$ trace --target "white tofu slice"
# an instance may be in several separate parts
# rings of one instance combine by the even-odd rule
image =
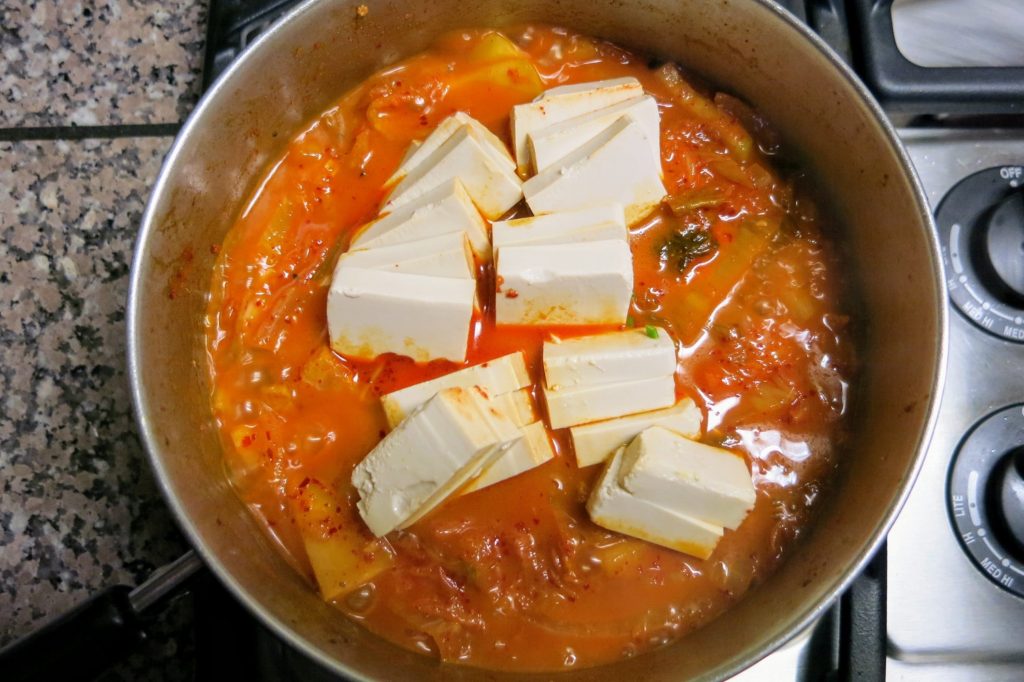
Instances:
[[[468,126],[474,129],[481,139],[488,144],[486,149],[491,152],[494,160],[511,170],[515,170],[515,163],[504,143],[484,125],[464,112],[458,112],[441,121],[422,143],[413,141],[396,171],[385,183],[384,187],[390,187],[397,183],[428,157],[462,126]]]
[[[628,240],[628,235],[624,212],[621,206],[616,204],[607,204],[575,210],[559,212],[503,221],[497,221],[492,224],[492,245],[495,253],[503,246],[533,244],[552,244],[610,240]]]
[[[420,406],[442,390],[453,387],[478,387],[491,398],[517,391],[531,384],[522,352],[516,352],[453,372],[419,384],[415,384],[383,396],[382,403],[390,427],[394,428]]]
[[[546,386],[553,390],[585,385],[593,385],[650,378],[674,374],[677,364],[675,345],[667,330],[657,327],[626,329],[554,341],[545,341],[543,348],[543,362]]]
[[[523,427],[540,419],[531,390],[527,387],[517,390],[500,394],[491,398],[492,405],[501,411],[507,416],[518,426]]]
[[[507,450],[495,461],[481,472],[464,490],[464,494],[479,490],[526,472],[553,459],[555,454],[543,422],[538,421],[521,427],[523,438]]]
[[[619,448],[626,445],[640,433],[651,426],[660,426],[688,438],[695,439],[701,437],[702,419],[701,412],[690,398],[684,398],[675,405],[668,408],[572,427],[570,433],[577,465],[581,468],[604,462]]]
[[[525,176],[531,166],[527,136],[533,132],[557,123],[643,95],[643,88],[637,80],[631,77],[562,86],[551,89],[532,102],[514,106],[511,115],[511,127],[514,156],[520,174]]]
[[[574,244],[506,246],[500,250],[496,268],[499,283],[496,295],[496,324],[501,325],[576,325],[625,324],[633,288],[633,272],[631,252],[627,243],[621,239]]]
[[[652,426],[640,433],[625,450],[619,482],[633,494],[677,512],[732,529],[737,528],[755,504],[756,492],[745,460],[732,452],[693,441],[660,426]]]
[[[681,514],[629,492],[619,484],[620,472],[624,448],[620,448],[609,461],[593,490],[587,504],[587,508],[593,522],[607,529],[650,542],[706,560],[712,553],[723,534],[723,527]]]
[[[505,455],[510,449],[514,449],[525,438],[522,430],[503,414],[494,408],[476,387],[469,389],[445,389],[466,391],[472,394],[476,407],[476,417],[480,422],[488,425],[496,439],[493,449],[473,463],[462,468],[428,497],[419,508],[407,519],[400,524],[398,528],[406,528],[424,517],[451,496],[465,489],[467,485]]]
[[[472,316],[476,301],[476,282],[471,279],[457,279],[353,268],[336,269],[327,299],[327,320],[332,349],[348,357],[370,359],[389,352],[408,356],[419,363],[440,358],[460,362],[465,359]]]
[[[379,537],[391,532],[419,512],[426,503],[453,480],[469,471],[475,474],[519,437],[517,428],[507,420],[503,422],[483,416],[482,401],[474,390],[455,387],[441,392],[385,437],[354,469],[351,480],[360,497],[357,508],[370,530]],[[508,433],[514,433],[515,437],[509,440]]]
[[[414,140],[412,141],[400,160],[399,165],[400,168],[406,164],[411,159],[418,149],[422,146],[423,142]]]
[[[434,237],[387,246],[349,251],[341,256],[336,267],[349,267],[462,279],[476,279],[476,269],[472,250],[465,232],[451,232]]]
[[[477,208],[486,218],[493,220],[499,218],[522,198],[522,184],[518,176],[506,166],[495,160],[493,150],[488,149],[489,143],[482,140],[472,127],[462,126],[398,183],[388,199],[385,210],[393,210],[454,179],[460,180]]]
[[[368,224],[352,240],[351,248],[369,249],[396,245],[446,234],[464,232],[469,240],[475,255],[483,261],[489,261],[491,252],[487,225],[477,210],[465,188],[457,178],[445,183]]]
[[[538,173],[556,163],[599,133],[624,115],[629,115],[641,126],[650,145],[654,158],[661,159],[660,142],[660,117],[656,101],[653,97],[645,95],[557,123],[531,133],[528,138],[534,172]]]
[[[655,157],[642,126],[628,116],[623,116],[567,156],[524,183],[523,191],[530,209],[536,214],[581,208],[593,205],[595,200],[620,203],[624,207],[628,225],[641,219],[657,206],[666,193],[661,177],[660,158]]]
[[[597,81],[593,81],[561,85],[550,88],[541,93],[534,101],[566,95],[582,93],[593,90],[602,89],[609,89],[625,85],[629,92],[637,92],[630,97],[639,96],[643,91],[638,80],[629,76]]]
[[[544,388],[545,400],[550,426],[557,429],[668,407],[675,403],[675,383],[673,374],[648,379],[569,388],[555,391]]]

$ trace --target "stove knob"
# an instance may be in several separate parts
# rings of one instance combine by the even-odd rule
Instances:
[[[1017,559],[1024,562],[1024,446],[1005,456],[998,464],[990,480],[988,512],[993,531],[1005,549]]]
[[[968,557],[985,576],[999,587],[1024,599],[1024,404],[1005,407],[980,420],[967,434],[954,455],[947,488],[947,501],[950,520]]]
[[[1024,343],[1024,186],[1024,165],[987,168],[966,177],[952,187],[937,207],[936,220],[945,263],[945,272],[949,294],[954,306],[979,328],[1007,341]]]
[[[1019,307],[1024,303],[1024,195],[1018,190],[996,205],[989,215],[983,230],[979,230],[981,256],[979,266],[980,273],[991,293],[1006,304]]]

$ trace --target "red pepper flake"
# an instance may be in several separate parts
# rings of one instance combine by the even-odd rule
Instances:
[[[505,294],[506,298],[513,299],[517,298],[519,295],[516,289],[509,289]]]
[[[421,114],[420,118],[419,116],[420,125],[425,126],[429,125],[429,119],[427,115],[425,114]]]
[[[219,244],[212,244],[210,247],[210,253],[214,255],[218,255],[220,251],[221,248]]]
[[[243,437],[241,441],[242,447],[248,447],[252,444],[255,439],[255,435],[250,434]]]

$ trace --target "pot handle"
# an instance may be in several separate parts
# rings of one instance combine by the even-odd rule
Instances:
[[[181,593],[189,578],[203,566],[195,552],[190,551],[174,562],[157,570],[146,582],[136,588],[121,585],[109,588],[34,632],[0,649],[0,678],[7,682],[25,682],[39,680],[91,680],[115,663],[145,639],[144,624],[174,597]]]
[[[864,79],[885,109],[890,112],[918,114],[1003,114],[1024,112],[1024,67],[923,67],[910,62],[900,51],[896,43],[891,11],[894,0],[852,0],[849,17],[854,36],[859,36],[855,50]]]

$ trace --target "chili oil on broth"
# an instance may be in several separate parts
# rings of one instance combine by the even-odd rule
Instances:
[[[219,247],[206,325],[214,410],[223,438],[227,470],[234,485],[300,571],[313,579],[309,551],[349,567],[394,565],[333,603],[351,618],[399,645],[453,662],[506,670],[555,670],[609,662],[663,645],[708,622],[770,573],[799,534],[834,468],[853,359],[841,307],[840,267],[824,235],[825,221],[795,178],[781,178],[771,167],[778,145],[761,119],[732,97],[705,98],[669,67],[657,68],[621,49],[558,29],[525,26],[508,32],[524,54],[511,58],[486,29],[443,35],[432,49],[369,77],[294,139]],[[387,432],[380,395],[517,350],[524,351],[534,382],[541,380],[540,349],[544,338],[592,334],[597,328],[495,328],[489,295],[474,322],[469,354],[463,366],[442,360],[420,365],[389,354],[369,362],[353,362],[329,351],[324,305],[333,265],[359,226],[375,216],[388,179],[411,141],[424,138],[448,114],[465,110],[507,141],[510,108],[557,84],[634,75],[659,102],[667,204],[629,232],[636,280],[630,323],[663,325],[680,343],[676,394],[693,398],[706,415],[704,440],[745,455],[757,489],[757,504],[737,531],[728,531],[707,561],[603,530],[590,521],[583,506],[600,467],[576,468],[565,430],[552,433],[557,455],[550,463],[486,489],[448,501],[421,521],[388,537],[394,558],[365,529],[355,510],[351,470]],[[481,294],[494,289],[491,268],[480,266]]]

